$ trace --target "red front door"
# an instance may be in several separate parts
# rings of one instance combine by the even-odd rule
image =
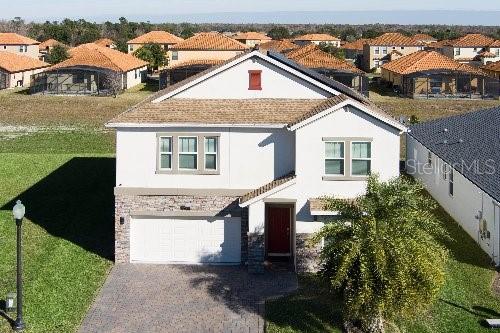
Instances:
[[[268,245],[267,246],[267,251],[268,255],[291,255],[290,244],[290,231],[291,211],[291,207],[279,207],[269,206],[267,209],[267,231],[266,229]]]

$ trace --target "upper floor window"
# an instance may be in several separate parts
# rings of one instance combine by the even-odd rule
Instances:
[[[477,52],[478,49],[477,48],[473,48],[473,51],[476,52]]]
[[[172,51],[172,60],[178,60],[178,51]]]
[[[178,157],[179,169],[190,170],[195,170],[199,167],[197,166],[198,146],[197,137],[179,137],[179,152]]]
[[[459,56],[461,53],[461,52],[460,48],[456,48],[454,50],[455,52],[455,56]]]
[[[371,142],[351,142],[351,174],[354,176],[368,176],[371,172]]]
[[[19,50],[20,53],[24,53],[22,52],[26,53],[27,51],[27,45],[20,45]]]
[[[325,142],[325,175],[344,175],[345,163],[344,154],[345,142]]]
[[[388,48],[387,47],[383,47],[382,50],[382,54],[385,55],[387,54],[388,50]]]
[[[129,45],[129,51],[133,51],[134,50],[134,46],[133,45]]]
[[[262,72],[261,70],[249,70],[249,90],[262,90],[261,80]]]
[[[218,146],[218,142],[217,137],[205,137],[205,169],[208,170],[217,170],[218,166],[217,157]]]
[[[500,56],[500,48],[496,48],[495,50],[495,54],[496,56]]]
[[[378,55],[379,53],[380,55],[380,48],[379,47],[375,47],[374,50],[374,54]]]

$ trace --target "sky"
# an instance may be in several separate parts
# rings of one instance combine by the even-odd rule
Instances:
[[[477,2],[469,0],[358,0],[354,1],[336,0],[199,0],[45,0],[0,0],[0,19],[9,19],[19,16],[27,20],[44,21],[65,18],[82,18],[100,21],[108,20],[115,21],[121,16],[144,19],[152,18],[151,22],[162,18],[187,17],[194,14],[201,14],[230,12],[235,14],[253,12],[307,12],[370,11],[426,10],[445,10],[484,11],[498,11],[498,19],[500,23],[500,0],[481,0],[481,6],[477,6]],[[234,15],[232,19],[238,19],[238,15]],[[241,14],[242,19],[246,17]]]

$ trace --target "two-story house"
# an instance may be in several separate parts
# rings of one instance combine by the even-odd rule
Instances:
[[[183,41],[182,38],[170,33],[166,31],[151,31],[135,38],[127,42],[128,48],[128,53],[132,53],[143,46],[147,44],[158,44],[166,51],[173,45]]]
[[[399,33],[386,33],[376,38],[371,39],[363,45],[363,69],[368,72],[373,71],[379,73],[382,65],[386,63],[404,56],[424,49],[425,44],[410,37],[405,36]]]
[[[303,46],[312,43],[318,45],[323,43],[331,45],[335,47],[340,47],[341,42],[340,38],[328,34],[320,33],[322,34],[317,33],[315,34],[308,34],[302,35],[297,37],[293,40],[296,45]]]
[[[39,46],[40,42],[30,38],[20,35],[16,33],[0,33],[0,51],[4,51],[30,57],[30,58],[39,59]]]
[[[480,34],[468,34],[464,36],[450,41],[442,45],[442,53],[450,58],[451,58],[462,63],[466,63],[478,65],[482,65],[482,60],[481,60],[483,53],[489,51],[489,46],[495,42],[493,38]]]
[[[268,42],[272,40],[272,38],[263,33],[257,32],[246,32],[242,33],[239,33],[233,36],[232,37],[236,40],[250,47],[252,47]]]
[[[384,180],[399,176],[400,134],[406,129],[374,105],[362,95],[339,83],[301,66],[277,53],[263,54],[256,50],[241,55],[163,90],[109,121],[106,126],[116,130],[115,244],[115,262],[154,263],[192,263],[247,264],[251,272],[262,272],[264,260],[284,259],[299,270],[311,268],[311,252],[305,242],[311,234],[320,229],[334,212],[324,210],[320,198],[325,195],[349,199],[364,192],[368,175],[375,172]]]

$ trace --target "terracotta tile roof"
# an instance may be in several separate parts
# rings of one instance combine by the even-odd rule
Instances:
[[[415,38],[405,36],[400,33],[384,33],[384,34],[374,39],[370,39],[367,43],[373,46],[420,46],[424,45],[423,43],[414,39]]]
[[[500,72],[500,61],[496,61],[498,62],[494,62],[480,67],[486,70],[496,72]]]
[[[225,62],[225,60],[215,59],[192,59],[194,60],[189,60],[181,62],[171,65],[168,66],[168,69],[175,69],[188,67],[195,66],[200,66],[204,65],[213,66],[219,65]]]
[[[128,54],[92,43],[83,44],[69,50],[70,58],[51,67],[50,70],[79,66],[86,66],[102,68],[112,70],[118,72],[127,72],[131,70],[147,66],[148,63],[135,57],[132,55]]]
[[[13,73],[42,68],[50,66],[50,64],[44,62],[27,56],[4,51],[0,51],[0,68],[5,70],[8,72]]]
[[[451,41],[447,39],[439,41],[430,43],[426,46],[429,48],[435,49],[439,49],[443,47],[445,45]]]
[[[115,44],[116,43],[112,40],[108,38],[102,38],[95,41],[94,40],[94,44],[100,45],[101,46],[108,47]]]
[[[437,39],[427,34],[420,33],[413,35],[413,39],[417,40],[418,41],[433,42],[437,42]]]
[[[479,57],[488,58],[495,58],[496,56],[495,54],[489,51],[484,51],[479,54]]]
[[[39,50],[46,50],[48,46],[49,48],[58,45],[66,46],[66,45],[54,39],[49,39],[39,44]]]
[[[495,41],[494,39],[484,35],[480,34],[468,34],[464,36],[454,40],[449,41],[445,44],[446,46],[461,47],[486,47],[491,44]]]
[[[363,74],[364,72],[345,60],[339,59],[330,54],[323,51],[315,44],[310,44],[291,51],[286,54],[287,57],[301,65],[311,69],[321,68]]]
[[[363,51],[363,49],[364,45],[368,43],[371,40],[369,39],[358,39],[358,40],[351,42],[346,43],[341,47],[344,49],[355,50],[359,51]]]
[[[295,44],[289,40],[285,39],[286,40],[274,40],[264,43],[260,44],[259,49],[262,50],[266,50],[264,51],[271,50],[277,52],[284,52],[298,48],[299,46]]]
[[[127,44],[146,44],[150,43],[157,44],[175,44],[183,41],[183,39],[168,32],[164,31],[152,31],[147,33],[128,41]]]
[[[489,45],[489,47],[493,47],[497,48],[500,47],[500,40],[495,40],[494,42]]]
[[[401,52],[397,50],[393,50],[389,53],[392,54],[390,55],[395,54],[399,56],[403,56],[403,52],[402,54]]]
[[[288,174],[287,174],[272,181],[254,190],[243,195],[240,199],[240,204],[242,204],[248,201],[268,192],[275,188],[288,182],[296,178],[295,174],[296,173],[292,172]]]
[[[294,38],[294,41],[339,41],[341,40],[337,37],[327,34],[305,34]]]
[[[246,45],[241,43],[234,39],[224,35],[217,32],[207,32],[205,33],[200,33],[179,43],[172,46],[173,50],[236,50],[246,50],[250,48]]]
[[[271,40],[273,39],[265,34],[257,32],[247,32],[243,33],[240,33],[231,37],[237,40]]]
[[[15,33],[0,33],[0,45],[36,45],[41,43],[35,40]]]
[[[483,74],[480,70],[472,66],[460,63],[435,51],[419,51],[387,63],[382,66],[382,69],[403,75],[414,73],[416,72],[437,69],[457,71],[461,71],[478,74]]]

